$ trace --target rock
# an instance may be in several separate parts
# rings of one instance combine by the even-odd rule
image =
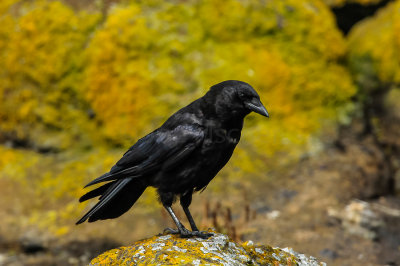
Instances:
[[[35,254],[41,252],[43,252],[47,250],[46,245],[49,240],[45,234],[41,235],[37,232],[33,230],[29,230],[25,232],[24,233],[19,240],[20,247],[25,254]]]
[[[337,252],[331,249],[326,248],[320,251],[320,253],[321,256],[328,258],[332,260],[335,260],[338,256]]]
[[[363,237],[367,239],[374,240],[378,238],[380,229],[385,225],[383,219],[380,214],[375,211],[369,203],[364,201],[358,200],[353,200],[343,210],[339,212],[334,210],[329,210],[328,214],[341,220],[343,228],[349,233]]]
[[[227,236],[210,230],[214,235],[208,239],[194,238],[181,238],[176,235],[161,235],[139,241],[129,246],[110,250],[98,256],[91,261],[90,265],[150,265],[203,265],[207,264],[214,265],[325,265],[325,263],[319,262],[314,258],[301,254],[297,253],[290,249],[273,248],[265,245],[257,245],[250,241],[240,244],[234,242]]]

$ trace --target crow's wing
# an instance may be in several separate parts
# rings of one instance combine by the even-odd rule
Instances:
[[[149,175],[162,169],[167,171],[178,165],[188,157],[196,148],[201,147],[205,133],[203,129],[197,125],[180,125],[170,130],[160,129],[153,132],[141,139],[127,151],[121,159],[112,167],[110,171],[87,184],[85,187],[93,185],[98,183],[126,178],[137,178]]]

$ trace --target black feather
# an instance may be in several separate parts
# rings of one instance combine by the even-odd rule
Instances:
[[[89,199],[91,199],[98,196],[102,195],[107,190],[116,182],[112,182],[105,184],[83,195],[79,200],[79,202],[83,202]]]

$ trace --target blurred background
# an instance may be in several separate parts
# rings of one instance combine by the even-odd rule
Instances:
[[[0,265],[83,265],[103,251],[158,234],[172,222],[157,201],[154,190],[149,188],[132,210],[118,219],[77,226],[73,225],[94,202],[78,205],[78,197],[87,191],[82,188],[86,183],[107,171],[136,140],[159,126],[174,112],[204,94],[211,85],[227,79],[243,80],[251,84],[259,93],[270,114],[270,120],[252,114],[246,118],[242,139],[230,161],[203,193],[195,195],[191,210],[202,229],[213,227],[240,242],[248,240],[273,246],[290,247],[333,265],[399,265],[400,255],[400,1],[376,0],[189,0],[151,1],[105,0],[90,1],[68,0],[0,0]]]

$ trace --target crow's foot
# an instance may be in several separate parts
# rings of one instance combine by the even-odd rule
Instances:
[[[190,234],[192,234],[188,237],[194,236],[195,237],[199,237],[205,239],[207,239],[211,237],[212,235],[213,237],[213,233],[210,233],[206,231],[191,231]]]
[[[183,226],[181,230],[177,229],[169,228],[165,228],[163,232],[165,233],[172,234],[177,234],[186,235],[191,233],[191,231],[190,231],[184,227]]]
[[[181,231],[178,229],[166,228],[165,230],[164,228],[164,233],[175,234],[180,234],[181,237],[186,238],[195,237],[199,237],[204,239],[208,239],[209,237],[213,236],[213,234],[206,231],[190,231],[184,227],[182,231]]]

